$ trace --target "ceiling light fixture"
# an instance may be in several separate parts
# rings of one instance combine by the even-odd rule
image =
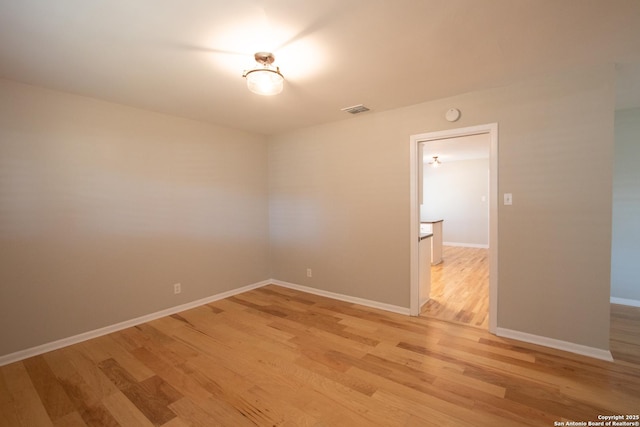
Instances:
[[[269,52],[257,52],[254,56],[257,64],[256,68],[244,71],[243,76],[246,80],[248,89],[252,92],[261,95],[269,96],[278,94],[282,92],[283,88],[284,77],[280,72],[279,68],[272,65],[275,59],[274,55]]]
[[[433,161],[429,162],[429,166],[430,165],[435,168],[439,167],[441,164],[440,160],[439,162],[438,156],[433,156]]]

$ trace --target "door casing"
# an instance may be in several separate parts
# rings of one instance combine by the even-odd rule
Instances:
[[[497,329],[498,297],[498,123],[493,123],[474,126],[420,134],[410,135],[410,258],[410,314],[415,316],[419,315],[419,263],[418,254],[420,219],[420,197],[419,190],[423,187],[419,181],[423,159],[419,158],[420,144],[432,141],[479,134],[489,134],[490,148],[489,166],[490,170],[489,197],[489,258],[490,262],[489,295],[489,331],[495,334]]]

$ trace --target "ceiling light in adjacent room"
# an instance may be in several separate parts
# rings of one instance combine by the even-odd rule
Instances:
[[[429,162],[429,166],[430,165],[435,168],[439,167],[441,164],[440,159],[439,161],[438,156],[433,156],[433,161]]]
[[[250,91],[257,94],[269,96],[281,93],[283,89],[284,77],[280,72],[279,68],[272,65],[275,59],[274,55],[269,52],[259,52],[254,55],[257,64],[256,68],[244,72],[243,75],[247,81],[247,86]]]

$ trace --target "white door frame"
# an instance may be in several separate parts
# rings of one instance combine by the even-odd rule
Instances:
[[[419,259],[418,255],[420,220],[420,211],[418,190],[422,187],[418,182],[420,163],[424,160],[418,158],[419,144],[431,141],[478,134],[488,134],[490,139],[490,146],[489,225],[489,257],[490,263],[489,296],[489,331],[495,334],[497,327],[498,285],[498,135],[498,123],[491,123],[483,125],[412,135],[410,139],[410,289],[410,314],[415,316],[419,315]]]

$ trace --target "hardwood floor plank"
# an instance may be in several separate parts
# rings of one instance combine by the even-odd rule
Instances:
[[[193,371],[182,366],[173,366],[164,359],[162,348],[157,347],[152,349],[142,348],[135,350],[135,356],[157,372],[168,383],[172,384],[186,399],[180,399],[169,406],[176,414],[187,422],[193,422],[191,416],[199,420],[204,414],[210,419],[222,420],[226,425],[244,425],[245,417],[222,397],[226,395],[225,387],[212,380],[207,379],[203,376],[195,376]]]
[[[23,361],[25,368],[28,373],[35,388],[51,420],[55,422],[58,419],[74,411],[75,409],[69,398],[53,373],[43,356],[36,356]]]
[[[430,393],[425,386],[421,391],[384,378],[355,367],[351,370],[359,376],[367,379],[377,385],[378,389],[373,397],[379,401],[393,401],[399,399],[405,402],[411,413],[427,420],[434,418],[448,420],[441,425],[467,425],[482,426],[509,425],[504,423],[504,418],[494,417],[489,414],[474,413],[472,400],[449,393],[441,393],[435,387],[431,388],[436,394]]]
[[[296,334],[288,341],[300,348],[306,342],[311,346],[313,341],[325,341],[330,342],[333,348],[340,349],[346,352],[359,354],[360,355],[364,354],[372,348],[371,344],[358,339],[354,340],[350,337],[339,334],[335,334],[334,332],[316,328],[294,322],[287,319],[279,319],[268,324],[275,329],[293,334]]]
[[[113,334],[110,334],[82,343],[85,347],[85,353],[97,364],[106,360],[111,359],[115,360],[139,382],[154,375],[154,373],[138,362],[131,355],[131,354],[116,341]]]
[[[150,377],[142,382],[137,382],[133,376],[128,372],[114,359],[111,358],[99,363],[100,368],[110,379],[145,416],[155,425],[161,425],[169,421],[176,416],[168,407],[168,405],[179,399],[181,395],[157,376]]]
[[[198,405],[191,399],[185,397],[171,404],[170,408],[177,414],[179,420],[185,425],[207,427],[211,426],[213,420],[220,425],[227,426],[252,427],[256,425],[238,411],[230,412],[222,410],[211,401]],[[171,425],[176,419],[165,424],[165,426]]]
[[[299,366],[307,370],[339,384],[361,393],[367,396],[371,396],[377,390],[376,387],[369,383],[340,370],[337,371],[333,369],[325,364],[308,357],[300,357],[295,363]]]
[[[370,393],[362,393],[343,379],[350,374],[337,373],[326,375],[327,369],[322,369],[320,372],[305,364],[295,364],[302,368],[288,372],[294,376],[304,385],[293,398],[297,406],[308,411],[312,406],[314,416],[330,425],[400,425],[401,420],[405,419],[407,415],[386,404],[382,404],[375,406],[371,405]],[[344,380],[334,380],[334,375]]]
[[[640,365],[640,323],[638,319],[640,319],[640,307],[635,307],[611,304],[611,351],[615,359],[633,365]]]
[[[58,373],[58,377],[82,388],[85,401],[91,406],[96,404],[106,397],[118,392],[117,388],[102,371],[97,364],[92,361],[87,355],[80,350],[82,345],[61,349],[60,356],[68,360],[76,371],[71,376],[63,376]],[[59,352],[53,352],[46,356],[56,357],[53,353]],[[52,364],[54,369],[60,364]]]
[[[122,426],[130,426],[151,427],[155,425],[122,393],[118,392],[105,398],[102,402],[104,406],[118,423]]]
[[[11,400],[15,417],[11,417],[18,420],[18,425],[31,426],[53,426],[53,422],[49,416],[41,399],[37,392],[25,367],[23,362],[16,362],[3,367],[2,368],[5,386],[3,390],[11,396]]]
[[[421,315],[464,324],[484,329],[488,328],[489,263],[488,256],[488,249],[447,246],[443,246],[443,262],[431,267],[431,285],[430,300],[422,307]]]
[[[463,419],[457,417],[437,410],[432,407],[427,406],[424,402],[416,402],[394,393],[380,388],[373,396],[374,404],[382,404],[390,406],[409,415],[406,422],[406,426],[446,426],[465,425]],[[400,426],[405,424],[396,424]]]
[[[226,402],[243,416],[261,425],[268,423],[278,424],[282,414],[278,412],[278,407],[286,407],[291,415],[299,419],[304,419],[305,415],[287,403],[304,385],[295,379],[293,375],[274,375],[274,372],[283,370],[290,372],[295,369],[288,360],[274,361],[267,353],[261,353],[258,360],[250,353],[244,357],[234,360],[233,368],[217,369],[221,364],[217,356],[205,357],[189,362],[202,374],[201,378],[208,383],[207,389],[215,398]],[[274,400],[274,396],[263,393],[261,388],[262,384],[273,390],[280,390],[280,394],[286,392],[287,396],[280,396],[286,400],[276,404]],[[224,354],[218,354],[222,360],[226,360]],[[250,365],[254,369],[247,369]]]
[[[182,419],[178,417],[177,417],[164,424],[162,427],[189,427],[199,425],[201,425],[191,422],[188,423]],[[220,424],[223,425],[228,425],[226,424]]]
[[[102,399],[119,392],[118,390],[89,359],[76,349],[81,345],[77,345],[48,353],[43,356],[51,368],[56,377],[58,382],[65,392],[74,408],[74,412],[57,420],[55,424],[60,426],[73,425],[106,426],[115,426],[119,425],[102,403]]]
[[[172,427],[221,425],[226,426],[396,426],[463,425],[486,426],[552,425],[557,421],[597,421],[597,414],[635,414],[640,406],[640,367],[632,357],[612,363],[494,336],[481,328],[429,317],[408,317],[271,285],[19,362],[0,368],[0,426],[94,426],[149,425]],[[620,309],[612,326],[612,336],[633,355],[640,317],[634,310]]]
[[[88,425],[84,421],[79,413],[74,411],[58,419],[54,422],[54,426],[59,427],[85,427]]]
[[[442,360],[438,358],[405,349],[399,347],[397,342],[383,342],[374,349],[370,354],[379,355],[397,363],[401,363],[411,367],[429,372],[444,370],[448,372],[455,372],[462,373],[464,370],[464,366]]]
[[[4,374],[5,370],[0,368],[0,425],[5,426],[16,426],[20,424],[18,412],[16,407],[15,398],[5,381]]]
[[[438,373],[434,382],[435,386],[441,385],[445,387],[465,387],[475,391],[485,393],[498,398],[504,398],[506,393],[506,387],[498,385],[460,373],[456,370],[444,370],[436,372]]]
[[[119,425],[104,406],[102,404],[102,397],[100,397],[101,389],[95,389],[86,383],[80,374],[76,372],[63,378],[59,377],[58,381],[73,404],[77,412],[85,424],[89,426],[115,426]],[[108,395],[114,394],[110,392]]]

